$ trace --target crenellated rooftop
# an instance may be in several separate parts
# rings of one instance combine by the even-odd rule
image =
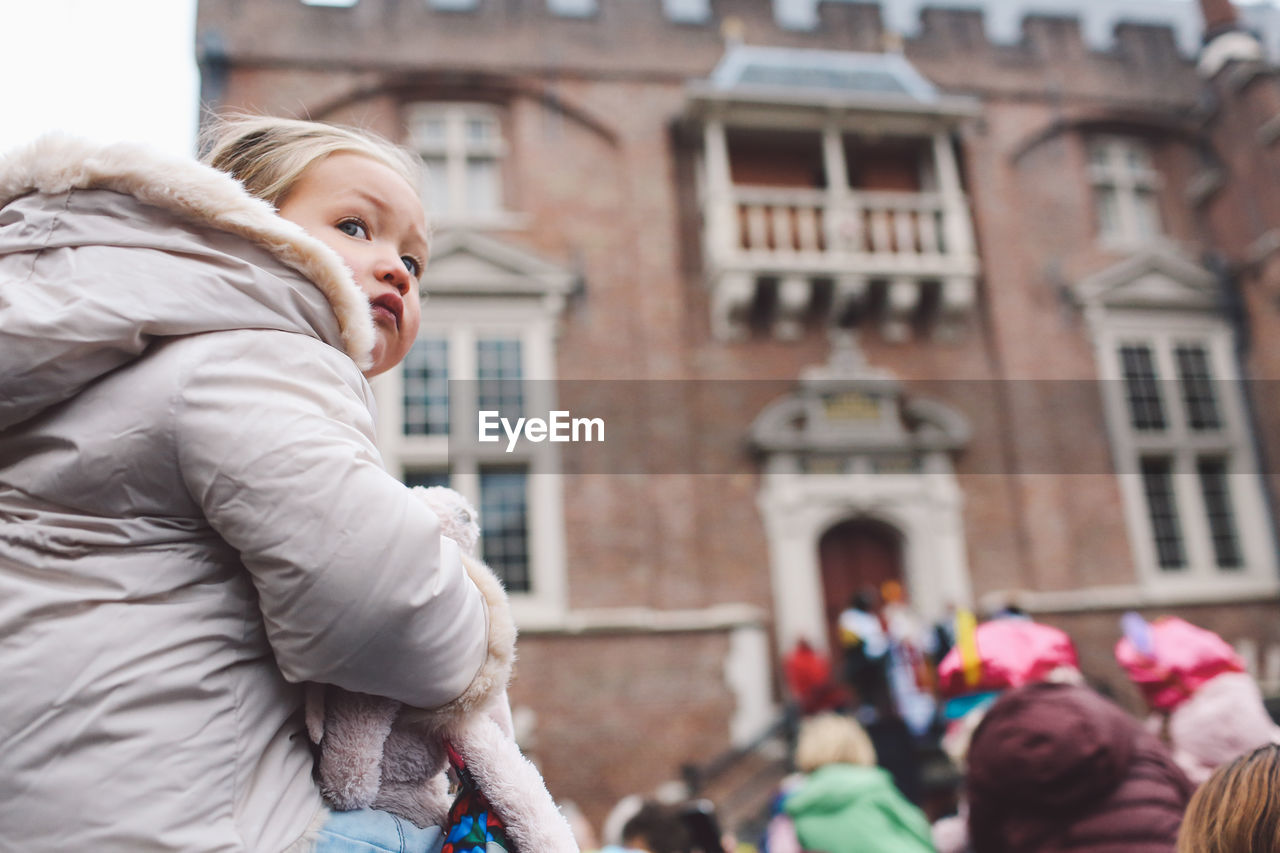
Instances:
[[[1167,101],[1193,82],[1193,58],[1187,50],[1186,4],[1173,0],[1058,0],[1053,8],[1079,7],[1079,17],[1045,14],[1049,0],[986,0],[987,10],[953,8],[962,0],[887,4],[839,0],[759,0],[341,0],[345,5],[319,5],[298,0],[201,0],[198,11],[202,57],[228,56],[237,67],[289,67],[322,70],[372,70],[395,74],[447,73],[628,78],[674,82],[705,78],[724,54],[727,43],[860,52],[900,51],[942,89],[973,94],[1052,90],[1091,97]],[[1016,38],[1009,34],[1010,6],[1018,1],[1032,13],[1020,18]],[[1165,23],[1153,23],[1152,6],[1175,8]],[[1131,8],[1137,21],[1125,21],[1123,10]],[[794,12],[798,7],[809,8],[809,19]],[[1111,27],[1100,39],[1100,20]],[[902,16],[911,7],[910,27]]]

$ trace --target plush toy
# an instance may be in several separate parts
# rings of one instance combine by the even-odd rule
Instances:
[[[578,853],[570,827],[554,804],[537,769],[521,754],[512,734],[506,687],[514,656],[515,631],[502,585],[483,563],[471,556],[480,534],[476,511],[460,494],[442,486],[412,490],[439,518],[442,533],[460,544],[468,572],[488,602],[490,623],[489,661],[479,678],[489,678],[493,683],[469,694],[489,697],[484,705],[458,701],[431,712],[406,707],[393,700],[345,691],[330,685],[311,685],[307,692],[306,717],[309,736],[319,747],[318,773],[322,795],[334,810],[348,810],[370,807],[390,812],[421,826],[446,826],[451,802],[447,772],[449,746],[464,763],[472,779],[500,818],[507,835],[521,853]]]

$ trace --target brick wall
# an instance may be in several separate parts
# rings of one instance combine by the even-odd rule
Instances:
[[[724,685],[722,663],[728,649],[726,635],[712,632],[661,634],[595,634],[587,636],[525,636],[520,640],[518,669],[510,692],[513,708],[533,710],[536,721],[524,749],[543,772],[554,797],[575,801],[597,827],[618,799],[680,777],[680,767],[685,763],[705,764],[727,746],[721,732],[733,710],[732,698]]]

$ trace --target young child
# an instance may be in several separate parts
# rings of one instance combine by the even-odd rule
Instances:
[[[363,308],[373,319],[374,335],[367,364],[362,365],[366,376],[373,377],[399,364],[413,345],[420,323],[419,279],[425,267],[430,241],[424,211],[415,189],[417,167],[409,154],[387,143],[349,129],[322,124],[265,117],[240,119],[215,126],[206,162],[238,179],[250,193],[274,205],[281,217],[294,223],[337,255],[368,302]]]
[[[161,156],[134,145],[101,146],[49,136],[0,160],[0,602],[0,671],[8,697],[0,710],[0,826],[15,849],[310,850],[320,840],[332,849],[422,850],[440,846],[439,834],[375,811],[332,815],[323,807],[302,722],[303,682],[321,682],[424,709],[467,715],[499,700],[509,674],[512,636],[501,601],[486,598],[435,515],[385,470],[375,447],[369,377],[394,367],[413,344],[419,321],[418,278],[427,259],[428,235],[410,156],[363,133],[314,123],[265,118],[230,123],[218,131],[205,165]]]
[[[397,701],[333,687],[308,693],[308,731],[320,749],[319,778],[327,804],[338,810],[320,833],[316,853],[346,850],[350,839],[406,838],[408,849],[437,849],[439,828],[450,821],[444,774],[448,747],[460,755],[506,825],[502,829],[525,848],[545,853],[570,853],[573,838],[532,765],[521,757],[513,739],[505,689],[511,666],[515,631],[500,583],[480,561],[468,558],[480,535],[475,510],[456,492],[439,488],[412,491],[436,516],[443,534],[460,545],[467,573],[489,602],[490,637],[487,706],[456,702],[426,714]],[[276,205],[280,216],[297,224],[339,255],[368,300],[376,332],[365,376],[373,376],[399,364],[413,344],[420,322],[418,283],[428,252],[428,231],[414,185],[414,166],[394,147],[378,142],[377,157],[327,141],[334,128],[269,119],[249,119],[224,127],[208,156],[209,163],[242,179],[248,189]],[[313,159],[261,157],[259,152],[280,146],[280,136],[312,136],[326,144],[307,146]]]

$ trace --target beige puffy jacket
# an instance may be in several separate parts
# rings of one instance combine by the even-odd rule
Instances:
[[[126,146],[101,147],[49,138],[0,160],[0,851],[274,851],[306,848],[309,831],[324,820],[301,714],[301,681],[325,682],[427,708],[480,706],[505,685],[515,634],[496,601],[481,594],[455,544],[441,538],[437,519],[387,472],[375,448],[371,390],[359,369],[373,341],[367,302],[337,256],[215,170]]]

